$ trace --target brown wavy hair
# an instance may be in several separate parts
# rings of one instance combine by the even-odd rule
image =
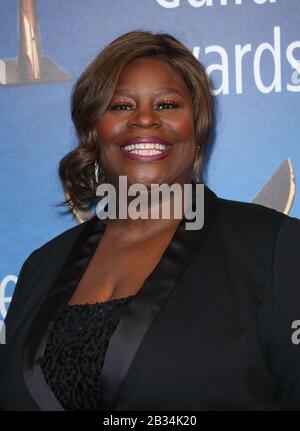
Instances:
[[[64,157],[59,163],[59,174],[67,198],[65,202],[72,208],[82,210],[89,208],[96,200],[96,188],[104,179],[103,173],[99,172],[99,183],[96,182],[94,172],[94,164],[96,160],[101,160],[100,147],[97,134],[97,125],[102,115],[107,109],[112,98],[122,70],[127,63],[137,58],[144,57],[154,57],[164,60],[180,73],[192,95],[194,110],[194,121],[196,140],[196,152],[194,168],[195,172],[201,175],[204,150],[212,127],[213,117],[213,100],[209,81],[203,66],[183,44],[170,34],[164,33],[155,33],[139,30],[124,34],[113,41],[103,49],[99,53],[93,61],[82,74],[74,85],[71,98],[71,108],[72,118],[78,137],[78,146]]]

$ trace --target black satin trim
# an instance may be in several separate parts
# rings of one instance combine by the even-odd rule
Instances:
[[[119,394],[135,355],[145,335],[162,306],[177,283],[195,252],[201,247],[211,224],[217,203],[217,196],[205,185],[205,217],[203,229],[197,230],[185,230],[184,219],[180,222],[158,265],[146,280],[139,292],[132,299],[121,318],[117,327],[109,343],[102,370],[102,377],[101,398],[104,410],[110,410],[117,409],[117,403]],[[46,382],[40,366],[46,345],[48,332],[71,298],[93,255],[105,230],[107,220],[100,220],[96,215],[88,222],[79,235],[72,249],[55,282],[38,310],[28,334],[25,346],[23,361],[23,375],[28,388],[33,398],[41,410],[64,410],[51,389]],[[195,196],[195,184],[193,181],[193,209]]]
[[[55,396],[52,390],[45,380],[44,375],[40,366],[45,350],[48,334],[51,327],[70,300],[94,253],[105,229],[106,224],[106,220],[101,220],[96,216],[87,222],[74,244],[69,255],[53,285],[38,311],[30,329],[26,340],[23,358],[23,371],[24,379],[32,396],[41,410],[65,410]]]
[[[118,410],[118,401],[122,401],[119,394],[135,355],[141,344],[142,340],[156,316],[181,277],[189,262],[198,249],[202,246],[211,225],[217,204],[217,196],[205,185],[204,206],[204,224],[201,230],[185,230],[185,218],[180,222],[174,234],[159,263],[147,279],[138,293],[129,304],[110,340],[102,370],[101,397],[103,410]],[[195,209],[195,196],[196,190],[194,181],[193,183],[192,208]]]

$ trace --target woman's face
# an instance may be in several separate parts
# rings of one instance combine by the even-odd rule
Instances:
[[[108,108],[99,122],[98,127],[98,133],[101,152],[101,167],[104,171],[108,182],[117,185],[121,175],[127,176],[128,185],[139,183],[149,186],[153,183],[160,184],[185,183],[189,182],[193,166],[195,153],[195,132],[193,120],[193,103],[191,95],[184,81],[178,72],[167,63],[159,59],[148,57],[136,59],[126,65],[121,74],[115,92]],[[137,138],[133,141],[125,142],[132,138]],[[163,146],[166,142],[170,146]]]

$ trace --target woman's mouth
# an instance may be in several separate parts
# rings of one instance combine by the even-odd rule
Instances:
[[[139,160],[143,161],[156,160],[166,157],[173,145],[167,145],[159,143],[137,143],[135,144],[123,145],[121,148],[124,152],[128,158]]]

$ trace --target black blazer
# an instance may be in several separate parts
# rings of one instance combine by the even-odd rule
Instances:
[[[110,341],[102,371],[103,384],[101,392],[104,408],[108,410],[274,410],[279,409],[300,410],[300,221],[259,205],[237,202],[219,198],[205,186],[205,223],[201,231],[186,230],[181,222],[159,263],[128,307]],[[0,408],[4,410],[63,410],[44,378],[40,365],[46,342],[48,330],[71,297],[104,231],[106,223],[96,217],[63,233],[32,253],[23,265],[6,319],[6,344],[0,346]]]

